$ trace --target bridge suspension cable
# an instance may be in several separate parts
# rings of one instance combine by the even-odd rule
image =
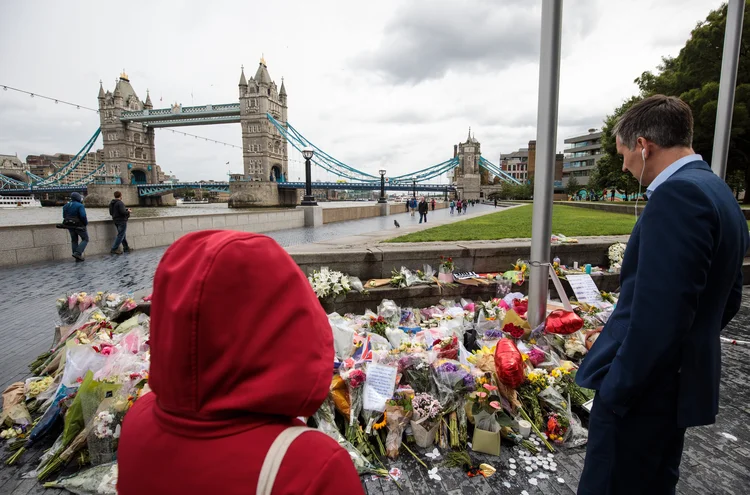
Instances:
[[[33,98],[36,97],[55,102],[57,104],[62,104],[81,109],[91,111],[99,114],[99,110],[97,109],[59,99],[20,89],[5,85],[0,85],[4,91],[12,91],[28,95]],[[201,136],[167,128],[170,132],[203,140],[207,142],[210,142],[239,149],[243,148],[237,145],[209,138],[206,138]]]
[[[34,182],[34,185],[43,186],[58,183],[76,169],[92,148],[101,133],[101,128],[98,128],[93,135],[75,156],[55,173],[41,180]],[[30,178],[33,174],[29,172],[26,173]]]
[[[483,157],[480,157],[479,164],[480,167],[485,169],[502,180],[509,183],[517,185],[522,183],[505,172],[499,167]]]

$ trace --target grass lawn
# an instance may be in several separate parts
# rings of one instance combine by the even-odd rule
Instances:
[[[531,238],[532,204],[519,207],[409,234],[393,239],[387,242],[420,242],[470,240],[489,240],[513,238]],[[626,213],[614,213],[569,206],[553,205],[552,232],[572,237],[583,236],[616,235],[630,234],[635,222],[633,212]]]

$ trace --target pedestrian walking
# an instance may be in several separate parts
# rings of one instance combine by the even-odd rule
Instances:
[[[113,220],[113,222],[117,230],[117,234],[116,236],[110,252],[112,254],[120,254],[119,248],[122,243],[123,253],[128,253],[132,250],[129,247],[126,236],[127,223],[132,210],[125,207],[124,203],[121,199],[122,195],[120,191],[114,191],[114,198],[110,203],[109,208],[109,212]]]
[[[76,262],[84,262],[83,253],[89,241],[89,237],[87,231],[87,225],[88,223],[82,196],[77,192],[71,193],[71,201],[65,204],[62,211],[63,219],[62,228],[66,228],[69,232],[71,240],[72,255],[76,260]]]
[[[418,206],[418,210],[420,217],[419,223],[421,224],[424,219],[425,224],[426,222],[427,224],[427,214],[429,210],[429,207],[427,202],[425,198],[423,196]]]
[[[411,215],[413,217],[415,216],[415,212],[417,208],[417,202],[416,198],[413,198],[409,200],[409,203]]]
[[[457,213],[460,215],[462,211],[463,206],[462,202],[463,201],[459,199],[457,202]]]
[[[436,200],[433,198],[431,201],[431,210],[434,211],[436,206]]]
[[[587,454],[577,494],[675,494],[686,428],[714,424],[718,411],[722,353],[720,333],[739,310],[742,297],[742,264],[750,242],[746,220],[730,189],[692,149],[693,119],[690,107],[679,98],[655,95],[632,106],[613,127],[617,152],[623,156],[623,167],[645,186],[649,202],[632,231],[622,264],[620,301],[576,374],[576,382],[582,387],[597,390],[590,416]]]
[[[467,211],[468,207],[468,200],[464,200],[463,205],[463,209],[464,215]]]
[[[494,207],[497,208],[497,206],[498,202],[496,198],[494,200]]]
[[[327,398],[331,382],[331,365],[335,356],[333,338],[327,316],[305,276],[288,254],[275,241],[263,235],[233,231],[201,231],[184,235],[168,248],[156,269],[151,306],[149,388],[135,401],[123,420],[117,452],[118,469],[117,492],[121,495],[173,494],[248,494],[263,493],[321,495],[326,494],[364,494],[363,487],[349,453],[325,433],[307,427],[297,418],[313,416]],[[304,318],[289,319],[285,313],[269,311],[267,301],[253,296],[261,285],[276,304]],[[226,304],[227,297],[236,298],[242,304]],[[290,358],[290,342],[301,344],[293,346],[294,358]],[[268,267],[273,267],[274,277],[267,277]]]
[[[449,204],[450,210],[450,215],[452,215],[454,214],[454,210],[456,205],[454,201],[455,200],[451,200]]]

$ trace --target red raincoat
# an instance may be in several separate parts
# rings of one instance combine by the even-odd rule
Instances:
[[[118,451],[120,495],[178,494],[239,495],[254,494],[263,460],[274,439],[287,425],[302,424],[296,417],[308,417],[318,410],[329,390],[334,353],[331,330],[325,314],[302,272],[287,253],[275,241],[262,235],[229,231],[202,231],[183,236],[167,250],[156,271],[151,314],[151,363],[149,384],[153,392],[138,399],[124,420]],[[272,494],[363,494],[361,483],[348,453],[324,433],[308,432],[296,439],[287,452],[277,476]]]

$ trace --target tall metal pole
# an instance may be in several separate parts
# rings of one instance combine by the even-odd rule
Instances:
[[[716,123],[711,164],[712,170],[723,179],[726,173],[728,152],[734,103],[739,54],[744,16],[745,0],[729,0],[725,32],[717,110]]]
[[[534,183],[531,254],[531,262],[549,263],[551,226],[556,139],[558,116],[559,82],[562,20],[562,0],[542,0],[541,44],[537,128],[536,169]],[[530,274],[528,317],[530,324],[535,327],[542,323],[546,316],[549,269],[546,265],[536,266],[532,263]]]
[[[416,198],[416,180],[413,179],[413,197]]]
[[[311,185],[311,159],[306,157],[305,160],[305,171],[306,175],[305,188],[305,195],[301,203],[302,206],[317,206],[315,199],[312,194]]]

